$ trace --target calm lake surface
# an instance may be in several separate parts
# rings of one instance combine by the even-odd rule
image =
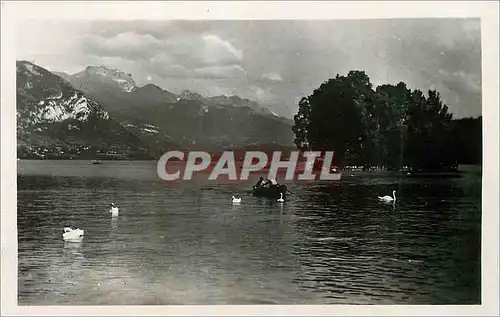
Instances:
[[[248,191],[255,181],[232,183],[205,181],[189,181],[173,187],[159,182],[152,162],[105,162],[94,166],[88,161],[18,161],[18,305],[94,305],[257,304],[479,304],[481,300],[481,176],[469,174],[461,178],[408,178],[389,174],[345,173],[341,181],[330,183],[286,183],[294,193],[284,203],[253,197]],[[67,226],[85,229],[85,236],[81,242],[63,242],[62,229]],[[394,188],[398,197],[396,205],[379,202],[376,196],[390,194]],[[109,212],[110,202],[115,202],[121,210],[119,216],[112,218]],[[242,196],[242,205],[232,206],[231,195]]]

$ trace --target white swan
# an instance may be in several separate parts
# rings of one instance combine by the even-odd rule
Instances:
[[[110,213],[114,216],[117,216],[119,214],[119,210],[118,207],[115,206],[113,202],[111,205]]]
[[[235,198],[233,195],[232,198],[232,203],[240,203],[242,199],[240,198]]]
[[[66,226],[63,230],[63,240],[78,240],[82,238],[84,234],[84,230],[78,229],[74,229],[67,227]]]
[[[280,198],[276,201],[280,202],[284,202],[283,195],[283,193],[280,193]]]
[[[396,191],[394,189],[393,192],[393,197],[387,195],[382,197],[380,196],[378,196],[379,200],[386,201],[396,201],[396,197],[395,195]]]

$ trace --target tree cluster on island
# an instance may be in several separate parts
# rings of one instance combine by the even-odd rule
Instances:
[[[310,95],[300,100],[298,111],[294,117],[295,144],[300,150],[335,151],[335,164],[363,166],[367,168],[377,166],[392,170],[399,170],[405,167],[415,171],[443,171],[456,170],[458,164],[482,164],[482,118],[472,118],[454,119],[448,108],[442,101],[439,92],[429,89],[427,96],[421,90],[410,90],[405,83],[401,82],[396,85],[380,85],[374,89],[365,71],[351,71],[345,76],[338,75],[326,81]]]

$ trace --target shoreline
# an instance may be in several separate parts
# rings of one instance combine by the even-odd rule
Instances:
[[[459,164],[456,171],[445,170],[441,171],[431,171],[411,172],[409,173],[405,171],[392,171],[384,169],[368,170],[359,170],[347,168],[340,168],[337,173],[346,174],[341,177],[355,174],[360,175],[389,174],[410,177],[458,177],[467,174],[477,174],[482,175],[483,169],[481,164]],[[155,164],[158,160],[154,159],[65,159],[61,158],[51,159],[21,158],[17,158],[17,162],[77,162],[81,163],[88,162],[88,165],[96,165],[102,167],[108,163],[129,163],[138,162],[145,163],[147,162]],[[236,160],[237,165],[243,163],[243,160]],[[298,160],[298,165],[304,164],[306,162]],[[269,169],[264,167],[263,171]],[[316,169],[313,171],[321,171]],[[177,164],[182,162],[176,162]]]

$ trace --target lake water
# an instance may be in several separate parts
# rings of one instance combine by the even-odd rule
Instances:
[[[408,178],[390,174],[346,173],[340,182],[327,183],[287,184],[294,193],[283,203],[252,197],[248,190],[255,181],[233,183],[202,181],[185,182],[178,186],[167,186],[159,182],[152,162],[106,162],[94,166],[88,161],[24,161],[18,161],[18,305],[93,305],[258,304],[479,304],[481,297],[481,177],[472,174],[459,178]],[[85,236],[81,242],[62,242],[62,229],[67,226],[85,229]],[[395,205],[378,202],[377,195],[390,194],[394,188],[398,197]],[[114,218],[108,212],[110,202],[115,202],[121,210],[119,216]],[[230,201],[232,195],[242,196],[242,204],[234,207]]]

